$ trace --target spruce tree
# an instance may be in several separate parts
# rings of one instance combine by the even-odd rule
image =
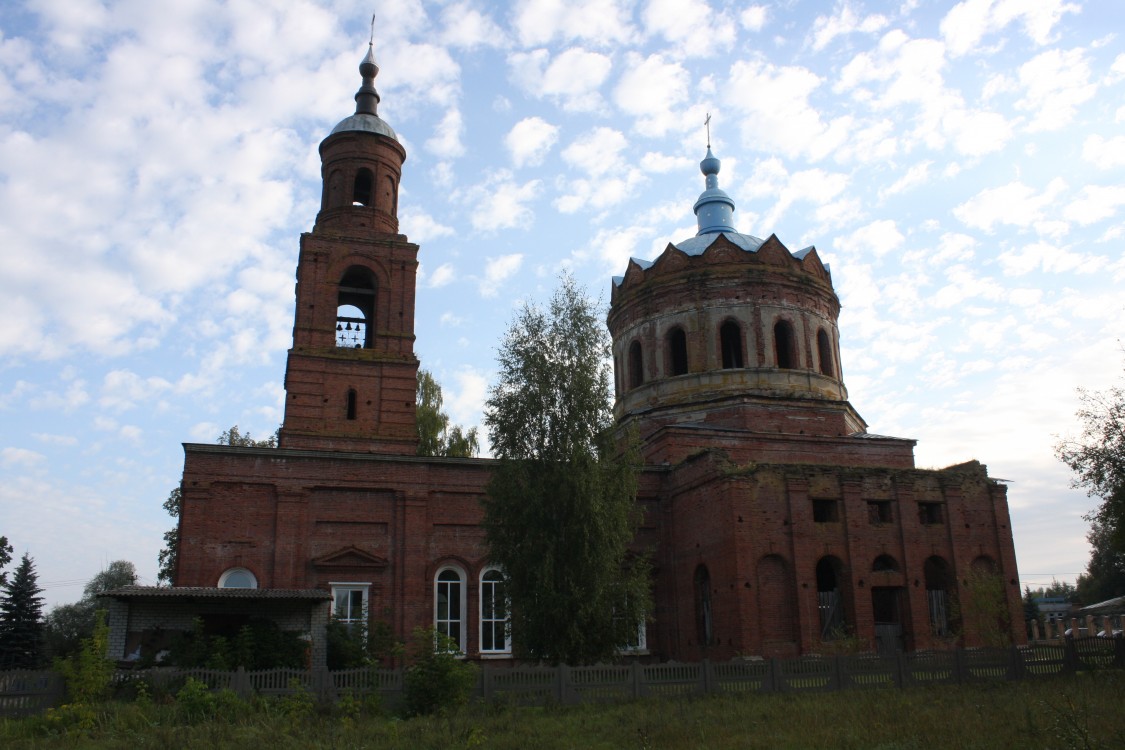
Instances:
[[[43,600],[31,558],[26,553],[8,581],[3,585],[0,597],[0,668],[15,669],[35,669],[41,666],[43,659],[43,624],[41,612]]]

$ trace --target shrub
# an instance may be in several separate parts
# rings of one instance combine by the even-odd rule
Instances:
[[[465,661],[456,644],[452,639],[432,629],[415,629],[411,646],[410,663],[404,675],[404,691],[405,709],[408,715],[427,714],[464,705],[470,697],[476,677],[476,666]]]
[[[108,644],[108,628],[105,610],[98,610],[95,615],[94,633],[90,637],[82,640],[80,649],[69,658],[56,660],[56,669],[63,675],[71,701],[78,704],[89,704],[105,699],[109,694],[115,665],[106,657]]]

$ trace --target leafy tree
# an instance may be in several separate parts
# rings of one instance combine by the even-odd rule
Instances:
[[[565,275],[546,309],[526,303],[510,327],[498,353],[499,381],[491,389],[484,414],[495,456],[499,459],[484,501],[484,524],[493,562],[503,567],[510,604],[514,649],[523,656],[551,662],[588,663],[612,656],[621,646],[633,640],[650,604],[647,560],[628,555],[639,517],[635,499],[639,461],[635,438],[615,441],[611,407],[609,341],[598,310],[572,278]]]
[[[1115,597],[1125,595],[1125,551],[1112,545],[1105,527],[1098,521],[1094,519],[1087,537],[1092,549],[1086,572],[1077,578],[1077,587],[1078,599],[1085,605],[1095,604]]]
[[[93,637],[96,621],[96,612],[103,607],[98,594],[117,588],[137,584],[137,576],[134,565],[129,561],[117,560],[95,575],[85,586],[82,598],[74,603],[54,606],[45,619],[45,634],[49,653],[54,657],[65,658],[77,652],[85,640]]]
[[[421,456],[470,457],[475,455],[480,451],[476,427],[466,431],[459,425],[449,426],[449,418],[442,410],[443,399],[441,387],[429,371],[421,368],[418,372],[416,398],[416,410],[419,439],[417,454]]]
[[[1076,414],[1083,427],[1080,439],[1065,439],[1056,444],[1056,455],[1077,474],[1072,485],[1085,488],[1089,495],[1102,497],[1102,504],[1085,518],[1100,526],[1104,542],[1119,553],[1125,552],[1125,388],[1115,387],[1103,392],[1078,391],[1082,406]]]
[[[3,570],[10,562],[13,549],[5,536],[0,536],[0,587],[6,583],[7,575]]]
[[[1011,613],[1008,606],[1004,580],[999,574],[987,571],[971,570],[966,581],[965,597],[958,605],[956,614],[969,629],[979,634],[985,646],[992,648],[1003,648],[1011,645]]]
[[[165,546],[160,551],[158,557],[158,573],[157,580],[158,584],[173,586],[176,568],[179,543],[179,527],[178,520],[180,515],[182,498],[181,488],[177,486],[171,492],[163,504],[164,508],[178,523],[163,534]]]
[[[158,554],[158,584],[175,585],[174,577],[176,568],[179,543],[179,528],[178,521],[181,510],[182,496],[180,487],[175,487],[163,504],[164,509],[177,521],[177,525],[163,534],[164,546]],[[236,424],[230,428],[222,432],[216,442],[217,444],[241,447],[254,447],[277,448],[279,439],[280,426],[268,439],[256,440],[248,433],[242,433]]]
[[[32,560],[26,553],[10,579],[4,583],[0,597],[0,668],[19,669],[36,669],[43,659],[43,625],[41,611],[43,600]]]

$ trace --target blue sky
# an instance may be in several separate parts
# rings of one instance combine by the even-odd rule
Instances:
[[[400,203],[402,231],[421,245],[415,350],[444,386],[447,409],[457,422],[477,425],[501,335],[521,300],[546,297],[565,268],[607,302],[610,276],[623,273],[629,256],[652,259],[669,243],[693,235],[707,112],[722,186],[736,200],[735,226],[760,238],[775,233],[792,251],[812,244],[830,265],[839,298],[843,372],[852,402],[876,433],[917,438],[917,465],[934,468],[976,458],[1007,481],[1021,577],[1033,585],[1075,577],[1087,560],[1083,514],[1094,506],[1052,454],[1057,437],[1076,433],[1077,386],[1098,389],[1120,382],[1123,365],[1125,196],[1125,22],[1115,1],[981,0],[962,2],[731,2],[695,0],[532,0],[512,3],[395,1],[377,3],[375,33],[380,111],[407,148]],[[149,0],[13,0],[0,7],[0,461],[0,533],[35,558],[49,603],[76,600],[86,579],[114,558],[134,561],[145,583],[153,583],[162,534],[172,523],[160,506],[182,473],[182,442],[211,442],[229,425],[265,437],[281,422],[285,353],[291,341],[294,273],[299,233],[310,230],[320,199],[318,142],[351,111],[369,31],[371,2]]]

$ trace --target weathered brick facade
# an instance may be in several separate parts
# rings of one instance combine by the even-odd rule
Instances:
[[[639,434],[645,459],[638,500],[646,512],[635,545],[653,555],[655,608],[647,628],[647,650],[657,657],[685,659],[806,653],[833,647],[824,640],[847,636],[871,647],[921,649],[981,643],[983,634],[956,620],[957,603],[966,604],[971,571],[992,571],[1002,576],[1015,642],[1023,639],[1016,568],[1005,490],[976,462],[937,471],[914,468],[913,441],[873,435],[846,398],[837,327],[839,307],[829,272],[812,248],[793,254],[774,237],[764,241],[735,233],[723,214],[734,205],[717,187],[718,160],[709,154],[704,166],[708,189],[697,204],[701,234],[667,249],[653,264],[632,262],[623,278],[615,280],[610,314],[617,387],[616,417]],[[294,340],[286,372],[286,410],[279,449],[186,444],[177,586],[217,586],[229,571],[248,571],[259,588],[361,592],[368,609],[402,636],[435,622],[438,599],[468,655],[482,655],[481,585],[489,564],[479,509],[493,462],[487,459],[416,458],[414,289],[418,248],[397,232],[397,189],[405,152],[375,111],[374,62],[365,60],[357,108],[321,145],[324,191],[315,228],[301,238]]]

